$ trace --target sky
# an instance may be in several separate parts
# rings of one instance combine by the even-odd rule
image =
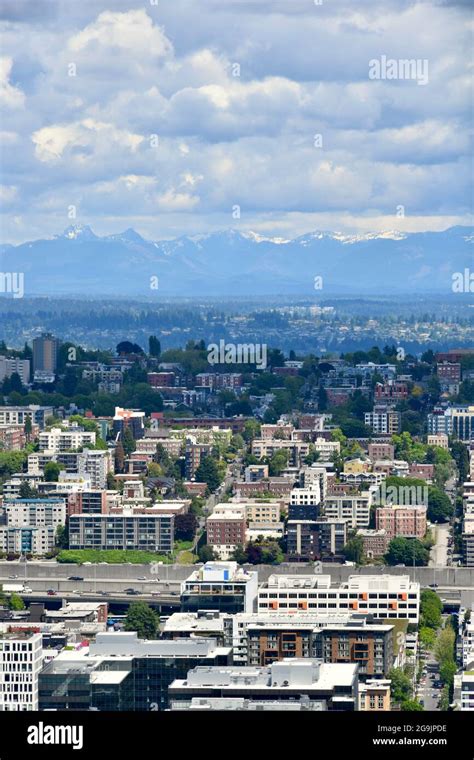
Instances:
[[[357,0],[107,0],[0,0],[0,242],[17,243],[55,235],[71,224],[88,224],[99,235],[117,233],[131,226],[146,238],[157,240],[232,228],[289,238],[315,230],[352,232],[441,230],[453,225],[472,223],[472,54],[473,14],[470,0]],[[414,61],[413,68],[403,69],[403,60]]]

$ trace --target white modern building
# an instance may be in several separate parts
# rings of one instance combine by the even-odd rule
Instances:
[[[354,529],[365,528],[369,526],[370,520],[370,509],[372,501],[372,494],[369,492],[364,492],[351,495],[352,494],[339,495],[328,495],[324,501],[323,514],[330,519],[344,519],[348,521],[348,525]]]
[[[359,612],[373,615],[376,619],[402,618],[414,623],[419,623],[420,584],[410,581],[409,576],[382,575],[351,575],[347,581],[332,585],[330,575],[271,575],[266,583],[261,586],[258,593],[258,612],[270,611],[294,610],[325,614],[333,612]]]
[[[17,373],[19,376],[23,385],[28,385],[30,381],[30,360],[22,360],[18,358],[11,358],[0,356],[0,383],[6,378],[10,378],[12,374]]]
[[[52,428],[51,430],[40,433],[39,438],[39,447],[41,451],[47,451],[55,453],[81,449],[85,446],[94,446],[96,442],[96,432],[85,431],[81,428],[72,427],[66,430],[59,428]]]
[[[238,612],[253,612],[255,608],[258,589],[258,575],[256,571],[246,571],[235,562],[216,562],[212,561],[195,570],[191,574],[181,585],[181,607],[182,611],[217,610],[232,614]]]
[[[38,633],[24,632],[26,633],[0,633],[0,711],[31,711],[38,710],[38,678],[43,662],[42,635]]]

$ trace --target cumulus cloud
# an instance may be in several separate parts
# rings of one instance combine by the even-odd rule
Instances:
[[[411,224],[413,229],[434,228],[465,220],[469,211],[470,98],[469,39],[464,2],[397,0],[323,3],[320,7],[307,0],[209,0],[201,4],[186,0],[149,6],[138,0],[48,0],[48,15],[27,14],[27,2],[3,3],[3,57],[0,62],[3,144],[16,147],[2,155],[2,198],[9,203],[1,223],[11,241],[30,238],[32,229],[54,234],[68,204],[77,205],[82,221],[105,233],[132,226],[156,238],[233,225],[232,207],[241,206],[241,225],[289,236],[326,224],[331,228],[373,229]],[[415,81],[369,80],[368,61],[381,56],[429,60],[429,85],[420,88]],[[406,206],[406,220],[391,219],[399,203]]]
[[[15,109],[24,106],[25,96],[21,90],[10,83],[10,78],[13,62],[11,57],[2,57],[0,60],[0,102],[3,107]]]

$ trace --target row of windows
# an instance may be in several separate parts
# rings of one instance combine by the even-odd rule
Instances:
[[[327,593],[323,592],[313,593],[307,593],[303,592],[295,593],[287,593],[282,592],[278,593],[260,593],[259,598],[264,599],[278,599],[297,598],[301,600],[312,599],[351,599],[363,601],[363,593]],[[383,593],[376,594],[374,593],[368,593],[368,599],[383,600],[397,600],[401,594],[393,593],[389,594]],[[417,599],[417,594],[408,594],[408,599]]]

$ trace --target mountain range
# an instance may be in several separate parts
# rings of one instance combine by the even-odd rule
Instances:
[[[118,234],[99,237],[88,226],[74,225],[50,239],[41,239],[17,245],[0,245],[0,268],[2,272],[24,272],[25,295],[63,295],[67,294],[133,296],[238,296],[279,295],[320,296],[338,294],[383,295],[429,293],[452,294],[452,274],[473,266],[472,245],[474,239],[473,227],[456,226],[441,232],[406,233],[386,232],[355,235],[327,232],[313,232],[290,240],[263,236],[257,233],[232,230],[159,241],[146,240],[132,228]]]

